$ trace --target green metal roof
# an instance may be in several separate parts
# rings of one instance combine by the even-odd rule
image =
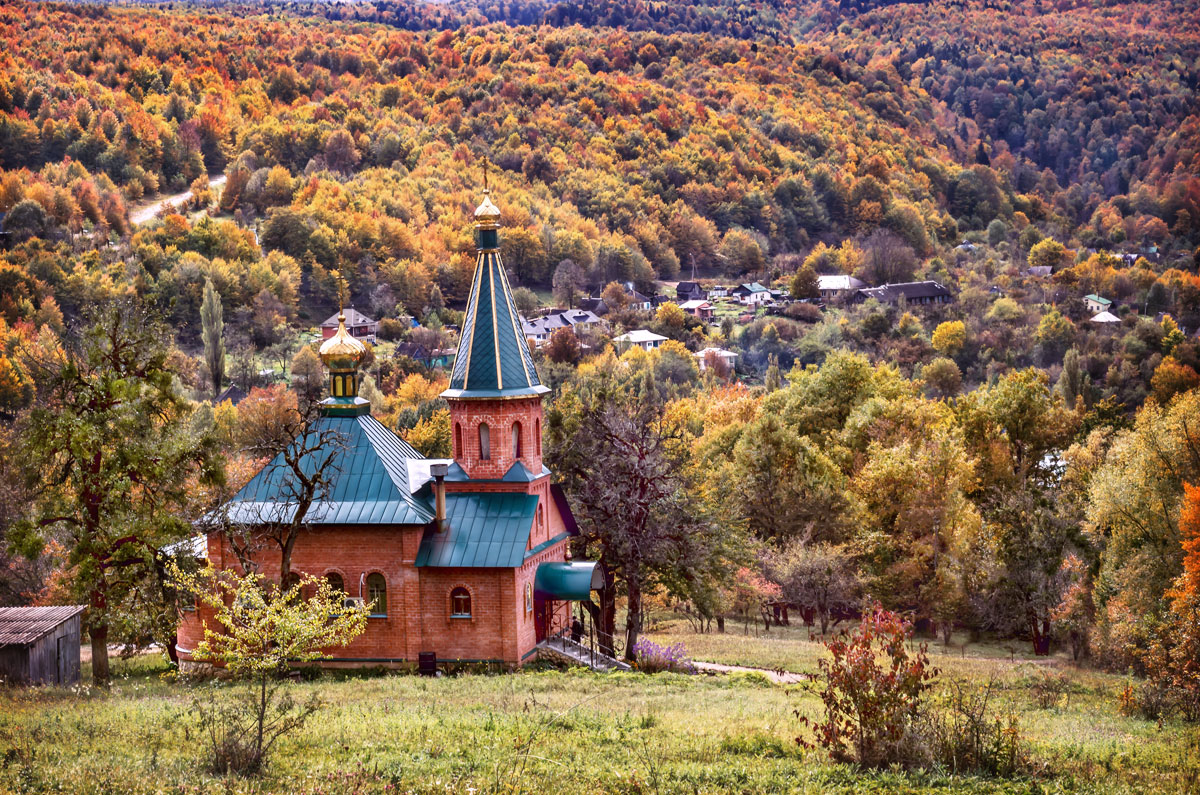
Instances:
[[[523,561],[538,501],[538,496],[520,493],[450,493],[446,495],[447,528],[439,532],[431,527],[425,531],[415,562],[417,567],[519,567]]]
[[[542,394],[550,390],[541,385],[528,348],[499,251],[495,249],[480,249],[477,253],[476,267],[449,388],[443,393],[443,397],[505,397]]]
[[[604,589],[603,573],[595,562],[547,562],[539,565],[536,570],[534,586],[535,592],[545,597],[565,600],[580,601],[589,599],[591,591]]]
[[[407,460],[423,458],[418,452],[370,415],[344,416],[322,416],[309,432],[315,441],[319,434],[331,429],[342,448],[337,452],[332,486],[322,500],[310,507],[305,520],[313,524],[426,524],[434,518],[431,505],[410,492]],[[296,508],[288,484],[292,476],[281,452],[224,506],[230,521],[251,524],[290,520]],[[307,473],[313,472],[323,454],[312,454],[301,465]]]

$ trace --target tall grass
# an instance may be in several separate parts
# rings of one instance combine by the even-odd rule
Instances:
[[[1123,679],[1067,669],[1073,687],[1070,700],[1044,710],[1033,705],[1021,673],[997,671],[997,703],[1018,713],[1029,749],[1047,771],[1039,778],[1006,782],[936,773],[860,773],[796,747],[797,713],[818,717],[820,701],[801,688],[778,686],[757,675],[595,674],[583,671],[533,670],[511,675],[457,675],[434,680],[408,675],[340,676],[293,684],[297,700],[317,692],[325,706],[299,734],[284,741],[261,779],[228,779],[205,772],[194,732],[183,716],[197,686],[171,680],[163,663],[151,658],[118,663],[112,692],[77,689],[0,690],[0,792],[141,793],[277,793],[492,792],[543,793],[805,793],[1028,792],[1181,793],[1196,782],[1200,756],[1181,723],[1163,725],[1119,715],[1115,698]],[[765,654],[762,641],[742,639],[750,656]],[[980,681],[972,671],[947,674],[964,681]],[[688,652],[701,656],[689,635]]]

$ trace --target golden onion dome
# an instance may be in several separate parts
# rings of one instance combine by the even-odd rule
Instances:
[[[498,225],[501,213],[497,206],[493,203],[490,197],[490,191],[486,189],[483,191],[484,197],[482,201],[475,211],[474,216],[478,224]]]
[[[323,342],[319,349],[319,354],[322,361],[331,371],[342,371],[355,370],[367,352],[364,344],[350,334],[345,326],[345,314],[340,312],[338,330],[334,335]]]

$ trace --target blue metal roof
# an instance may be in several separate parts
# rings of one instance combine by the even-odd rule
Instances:
[[[430,528],[425,531],[415,562],[417,567],[519,567],[523,562],[538,501],[538,496],[519,493],[450,493],[446,495],[447,527],[441,531]]]
[[[310,507],[304,521],[314,524],[426,524],[435,517],[429,503],[411,493],[407,460],[423,458],[418,452],[371,416],[322,416],[309,432],[313,437],[328,430],[336,432],[338,442],[343,446],[336,455],[331,487],[323,499]],[[249,524],[291,520],[297,507],[289,501],[291,471],[280,453],[225,505],[230,521]],[[313,455],[301,464],[306,472],[315,471],[318,456]]]
[[[541,385],[526,340],[498,248],[481,248],[477,250],[476,266],[449,387],[442,396],[467,398],[504,397],[541,394],[550,391]]]

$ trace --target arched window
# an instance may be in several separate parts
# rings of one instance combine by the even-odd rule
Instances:
[[[537,524],[539,529],[543,528],[545,523],[544,514],[544,505],[539,504],[537,508]]]
[[[455,423],[455,441],[454,454],[456,458],[463,454],[463,437],[461,423]]]
[[[490,460],[490,431],[489,426],[485,423],[481,423],[479,426],[480,460]]]
[[[521,448],[521,424],[518,422],[514,422],[512,429],[512,446],[514,459],[519,459],[522,453]]]
[[[459,586],[453,589],[450,596],[451,604],[451,618],[471,618],[471,593],[464,587]]]
[[[387,604],[386,581],[381,573],[372,573],[366,578],[367,592],[367,601],[372,603],[371,616],[383,617],[387,616]]]
[[[343,377],[339,375],[340,376],[335,376],[334,383],[334,397],[342,397],[344,393],[343,384]]]
[[[541,456],[542,452],[542,437],[540,419],[535,419],[534,434],[536,455]]]
[[[339,593],[345,594],[344,579],[341,574],[334,572],[330,572],[325,575],[325,578],[335,595]]]

